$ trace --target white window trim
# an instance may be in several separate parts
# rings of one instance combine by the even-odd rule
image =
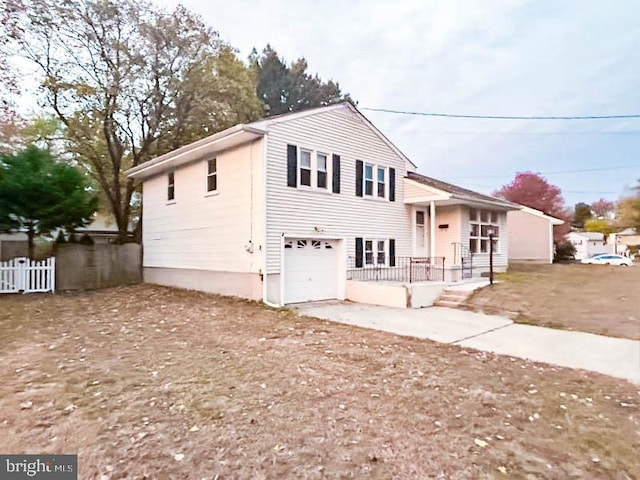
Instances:
[[[498,235],[494,237],[494,245],[493,254],[501,254],[501,240],[500,242],[501,234],[503,229],[500,220],[500,213],[494,210],[480,209],[469,209],[469,218],[468,222],[469,226],[469,250],[474,255],[489,255],[490,253],[488,249],[486,253],[481,251],[481,241],[485,240],[489,242],[489,237],[481,236],[482,226],[490,226],[498,228]],[[477,239],[477,252],[471,250],[470,245],[472,239]],[[489,213],[489,221],[484,223],[481,219],[483,211]],[[475,236],[472,235],[472,225],[478,224],[478,231],[479,235]],[[471,210],[475,210],[477,213],[477,220],[471,220]],[[496,223],[491,222],[491,216],[492,212],[496,214]]]
[[[363,255],[362,264],[364,268],[370,267],[381,266],[389,266],[389,238],[371,237],[364,237],[363,240]],[[372,242],[372,257],[373,263],[367,263],[366,260],[366,242]],[[384,255],[385,253],[384,263],[378,263],[378,256],[379,252],[378,247],[378,242],[384,242]]]
[[[297,174],[298,182],[298,188],[305,189],[313,189],[314,181],[314,160],[313,150],[305,148],[298,148],[298,159],[297,166],[298,170]],[[302,184],[302,170],[309,170],[310,173],[309,178],[309,185]],[[302,156],[303,152],[309,153],[309,164],[308,168],[302,166]]]
[[[332,188],[331,182],[332,180],[329,174],[330,170],[330,160],[332,157],[330,154],[318,151],[317,151],[315,155],[316,164],[315,172],[316,170],[316,176],[315,187],[320,191],[328,191]],[[324,187],[320,187],[318,183],[318,174],[321,170],[319,168],[319,156],[321,155],[325,157],[325,167],[324,172],[326,176],[326,181]]]
[[[172,171],[168,172],[166,177],[167,181],[166,190],[166,200],[167,204],[175,204],[176,202],[176,193],[175,188],[176,184],[175,175],[175,171]],[[173,195],[172,198],[169,198],[169,189],[172,188],[173,192],[172,191]],[[171,183],[170,177],[174,181]]]
[[[388,198],[387,197],[388,169],[385,167],[377,165],[375,171],[376,175],[375,176],[375,194],[376,198],[384,199]],[[383,194],[381,197],[378,193],[378,189],[382,183],[383,189]],[[378,177],[380,171],[384,172],[383,173],[383,180],[381,183]]]
[[[332,161],[333,155],[325,151],[302,147],[298,147],[297,169],[297,188],[303,190],[329,194],[333,194],[333,165]],[[301,164],[302,152],[310,152],[310,185],[305,185],[301,183],[301,171],[303,168]],[[326,187],[318,187],[318,155],[322,155],[326,157]]]
[[[205,164],[205,196],[213,196],[219,194],[218,170],[218,166],[217,157],[206,159]],[[214,176],[216,177],[216,188],[212,190],[209,190],[209,177]],[[216,162],[216,170],[212,175],[209,171],[209,162],[213,160],[217,161]]]
[[[389,195],[389,167],[369,162],[363,162],[362,188],[363,198],[371,200],[384,201],[388,201]],[[378,196],[378,169],[384,170],[384,196]],[[366,190],[366,184],[367,180],[366,175],[366,170],[367,166],[372,166],[372,193],[368,194]]]

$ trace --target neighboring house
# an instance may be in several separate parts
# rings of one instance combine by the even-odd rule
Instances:
[[[619,232],[610,234],[609,237],[609,241],[613,247],[613,253],[628,255],[630,254],[630,247],[640,246],[640,234],[633,228],[627,228]]]
[[[84,227],[80,227],[76,229],[76,236],[79,238],[86,233],[88,235],[92,238],[95,243],[112,243],[118,236],[118,227],[111,213],[96,212],[93,217],[91,223]],[[131,225],[129,228],[129,236],[133,237]]]
[[[595,232],[570,232],[567,236],[568,241],[572,243],[576,249],[575,259],[580,260],[591,257],[598,254],[607,253],[612,253],[613,249],[610,243],[605,242],[605,237],[603,233]]]
[[[417,174],[415,165],[351,104],[345,103],[278,116],[245,125],[238,125],[161,156],[129,170],[127,175],[143,183],[143,269],[146,282],[240,296],[277,305],[313,300],[356,298],[364,291],[375,295],[372,280],[410,282],[421,280],[455,280],[470,274],[478,275],[488,267],[490,232],[495,233],[495,267],[499,272],[507,267],[508,238],[506,212],[515,208],[513,204]]]
[[[519,210],[512,210],[507,213],[507,221],[509,233],[509,261],[521,262],[552,263],[554,256],[553,226],[564,224],[563,220],[547,215],[540,211],[523,205]]]
[[[4,261],[9,260],[15,257],[24,257],[28,256],[28,238],[26,233],[14,233],[10,234],[0,234],[0,261]]]

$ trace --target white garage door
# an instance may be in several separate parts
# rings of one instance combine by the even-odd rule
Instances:
[[[337,249],[337,241],[310,239],[287,239],[285,243],[285,303],[293,303],[318,300],[332,299],[337,297],[338,260]]]

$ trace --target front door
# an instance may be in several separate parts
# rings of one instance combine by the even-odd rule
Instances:
[[[427,226],[426,222],[427,216],[425,210],[416,209],[414,213],[414,225],[415,231],[414,235],[415,241],[414,256],[419,257],[428,257]]]

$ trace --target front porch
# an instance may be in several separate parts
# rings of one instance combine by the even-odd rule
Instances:
[[[345,299],[359,303],[400,308],[421,308],[433,306],[443,293],[452,289],[461,289],[469,292],[488,284],[487,279],[470,278],[462,281],[427,281],[408,283],[410,282],[375,280],[363,280],[347,279]]]

